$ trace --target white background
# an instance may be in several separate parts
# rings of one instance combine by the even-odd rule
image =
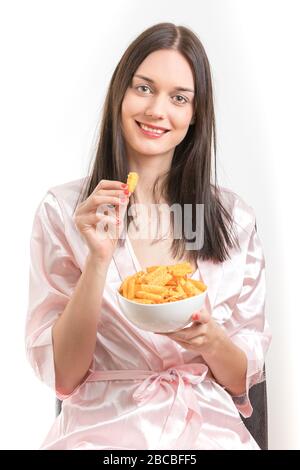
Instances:
[[[300,449],[299,429],[300,415],[299,395],[300,319],[298,302],[299,284],[299,107],[300,103],[299,30],[299,0],[250,0],[120,1],[83,0],[11,1],[0,2],[1,85],[0,89],[1,219],[1,326],[0,330],[1,384],[1,427],[0,448],[5,449],[35,449],[40,446],[54,419],[54,395],[46,386],[38,381],[26,360],[24,346],[24,326],[27,307],[30,233],[35,209],[48,188],[84,176],[92,154],[101,108],[110,78],[121,56],[132,40],[146,28],[158,22],[169,21],[190,27],[198,34],[206,50],[211,64],[215,93],[220,183],[230,187],[239,194],[255,209],[260,237],[265,250],[268,287],[267,314],[273,333],[273,340],[267,361],[267,375],[269,407],[269,443],[271,449]]]

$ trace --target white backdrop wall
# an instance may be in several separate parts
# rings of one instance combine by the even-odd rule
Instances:
[[[23,1],[0,2],[1,85],[0,89],[1,215],[1,309],[2,324],[0,329],[1,385],[1,407],[0,448],[5,449],[38,449],[54,418],[54,393],[37,380],[26,360],[24,345],[24,327],[28,296],[29,243],[34,211],[48,188],[84,176],[93,153],[102,104],[113,70],[129,43],[146,28],[158,22],[169,21],[190,27],[198,34],[208,54],[213,74],[216,110],[219,178],[221,184],[230,187],[244,198],[256,211],[259,234],[265,250],[268,286],[267,313],[274,339],[267,360],[267,375],[269,406],[269,443],[271,449],[300,449],[299,364],[300,349],[298,337],[300,328],[298,299],[299,235],[299,146],[298,131],[300,97],[299,32],[298,28],[300,8],[298,0],[220,0],[152,1],[146,4],[136,0],[127,1],[75,0]]]

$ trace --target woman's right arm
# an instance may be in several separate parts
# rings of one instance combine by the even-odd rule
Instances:
[[[83,271],[77,283],[73,294],[64,310],[55,323],[52,330],[53,351],[54,357],[56,390],[63,395],[69,395],[84,379],[87,375],[92,362],[95,349],[97,333],[97,326],[101,312],[102,297],[109,265],[124,225],[124,218],[129,200],[129,192],[120,181],[102,180],[91,194],[76,210],[74,219],[76,227],[88,246],[89,252]],[[107,204],[114,205],[114,212],[107,208]],[[98,213],[98,207],[106,209]],[[100,230],[96,228],[100,222]]]
[[[66,235],[61,209],[54,196],[49,193],[37,211],[34,222],[31,240],[31,257],[29,303],[26,325],[26,348],[29,360],[38,376],[50,386],[55,388],[59,397],[68,396],[84,379],[91,365],[96,344],[97,326],[101,312],[102,297],[109,265],[124,225],[123,220],[125,215],[130,193],[124,194],[123,182],[102,180],[89,197],[77,207],[74,220],[76,228],[88,246],[89,252],[82,272],[74,263]],[[115,206],[113,211],[108,208],[107,203]],[[98,213],[98,208],[105,209]]]
[[[99,313],[101,309],[102,297],[108,269],[109,263],[90,256],[88,257],[81,276],[76,286],[73,294],[65,309],[56,322],[52,330],[55,368],[56,386],[57,391],[63,395],[69,395],[83,379],[87,373],[92,361],[96,343],[97,325],[99,321]]]

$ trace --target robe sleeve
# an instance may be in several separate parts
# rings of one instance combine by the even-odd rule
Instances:
[[[265,357],[272,338],[268,322],[265,317],[266,284],[265,273],[265,260],[261,243],[258,236],[255,222],[254,220],[252,232],[249,239],[245,267],[243,284],[242,289],[234,309],[232,316],[225,326],[231,339],[238,347],[244,351],[247,357],[247,367],[246,390],[244,395],[236,396],[232,396],[234,402],[237,408],[243,417],[250,417],[253,411],[249,397],[249,390],[253,385],[262,381],[265,379],[264,372]]]
[[[74,394],[78,387],[68,395],[61,394],[56,387],[52,335],[52,327],[70,299],[81,274],[80,270],[74,259],[70,246],[66,237],[63,213],[57,199],[54,194],[48,192],[39,205],[35,214],[32,228],[30,248],[29,297],[25,333],[26,355],[38,378],[54,390],[58,398],[62,400]]]

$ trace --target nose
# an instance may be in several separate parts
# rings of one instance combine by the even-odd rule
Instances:
[[[166,115],[164,100],[162,96],[153,97],[145,112],[145,115],[157,119],[164,119]]]

